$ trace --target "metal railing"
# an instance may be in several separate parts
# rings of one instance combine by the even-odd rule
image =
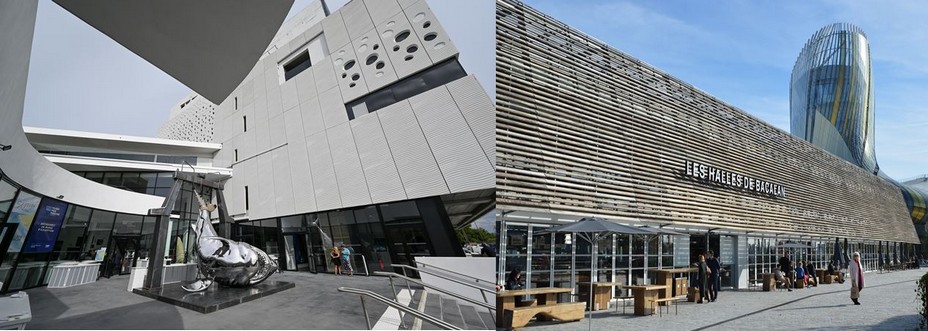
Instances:
[[[367,325],[368,331],[373,329],[366,307],[365,296],[373,299],[405,313],[410,314],[416,317],[446,330],[460,330],[460,328],[429,315],[423,313],[399,303],[397,301],[391,300],[371,291],[367,290],[343,287],[339,287],[337,291],[357,294],[360,296],[362,308]]]
[[[398,301],[393,278],[399,278],[405,280],[407,285],[407,290],[412,293],[409,283],[411,282],[423,287],[455,298],[464,301],[468,302],[476,306],[486,308],[495,324],[495,317],[494,312],[497,306],[478,301],[460,294],[426,284],[418,280],[406,276],[391,272],[374,271],[374,275],[383,276],[388,276],[390,279],[391,287],[395,297]],[[440,317],[444,315],[444,312],[442,300],[439,300]],[[459,306],[459,312],[463,322],[465,319]]]
[[[398,267],[403,268],[403,275],[408,277],[408,274],[406,274],[406,268],[420,273],[424,273],[430,275],[453,282],[461,285],[479,290],[483,298],[485,303],[490,304],[490,302],[487,297],[486,293],[494,294],[496,290],[493,290],[474,285],[468,282],[442,275],[426,270],[407,265],[401,264],[391,264],[390,267]],[[445,270],[440,268],[438,269]]]
[[[482,283],[480,282],[486,283],[494,287],[496,284],[495,282],[482,279],[472,276],[440,267],[429,264],[424,262],[414,261],[418,265],[419,265],[440,270],[444,272],[456,275],[469,280],[473,280],[477,283]]]

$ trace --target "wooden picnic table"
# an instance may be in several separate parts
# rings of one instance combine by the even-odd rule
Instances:
[[[530,295],[535,297],[538,306],[557,305],[557,295],[561,293],[569,293],[574,289],[570,288],[561,288],[544,287],[522,290],[506,290],[497,292],[497,323],[501,328],[505,319],[504,313],[506,309],[511,309],[515,308],[515,297]]]
[[[634,285],[627,285],[622,287],[624,288],[631,289],[634,297],[634,308],[635,315],[646,316],[653,313],[647,305],[648,302],[658,299],[658,291],[667,289],[667,285],[644,285],[640,286]]]
[[[607,309],[612,296],[612,287],[617,286],[621,287],[625,285],[624,282],[599,282],[593,283],[593,291],[592,300],[590,297],[590,282],[577,282],[579,288],[582,300],[587,302],[588,308],[590,307],[590,302],[593,302],[593,310],[602,310]]]
[[[688,267],[684,268],[660,269],[652,268],[647,271],[652,271],[657,273],[656,284],[668,286],[666,290],[660,292],[660,298],[666,298],[677,295],[681,295],[684,293],[672,293],[677,287],[674,281],[674,275],[694,272],[698,272],[698,268]]]

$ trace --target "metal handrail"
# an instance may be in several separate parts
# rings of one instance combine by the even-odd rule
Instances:
[[[440,267],[436,266],[426,263],[418,261],[414,261],[415,263],[432,268],[438,269],[442,271],[460,276],[464,278],[471,279],[478,283],[483,282],[490,284],[494,286],[497,284],[493,281],[489,281],[472,276]]]
[[[374,271],[374,275],[383,276],[387,276],[391,278],[391,283],[393,277],[397,277],[421,286],[425,288],[429,288],[436,291],[471,303],[488,309],[495,310],[497,306],[469,298],[460,294],[456,293],[440,288],[430,285],[424,283],[416,279],[406,276],[391,272]]]
[[[364,298],[366,296],[406,313],[414,316],[439,327],[449,330],[461,330],[460,328],[429,315],[423,313],[392,300],[386,298],[374,292],[367,290],[343,287],[339,287],[337,291],[358,294],[360,295],[362,306],[367,324],[368,331],[373,329],[368,315]]]
[[[480,287],[467,282],[466,282],[443,275],[438,274],[430,271],[421,269],[411,266],[403,264],[391,264],[390,267],[400,267],[406,269],[410,269],[418,272],[427,274],[431,275],[462,285],[483,291],[484,292],[493,294],[496,291]],[[486,303],[490,303],[487,300],[485,293],[484,295],[484,299]],[[405,269],[404,272],[405,275]]]
[[[395,288],[393,282],[393,278],[395,277],[403,279],[407,282],[407,288],[409,282],[419,285],[425,288],[431,289],[440,293],[468,302],[477,306],[486,308],[494,322],[496,323],[494,311],[496,310],[496,306],[492,305],[472,299],[456,293],[432,286],[407,276],[391,272],[374,271],[374,275],[383,276],[387,276],[390,278],[391,286],[394,290],[394,296],[396,297]],[[443,308],[440,306],[441,312],[443,316]],[[462,313],[462,322],[464,319]],[[439,303],[441,306],[441,299]]]

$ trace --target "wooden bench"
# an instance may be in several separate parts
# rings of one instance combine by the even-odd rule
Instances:
[[[524,307],[506,308],[505,311],[506,321],[505,326],[511,328],[520,328],[526,326],[529,321],[538,314],[547,318],[563,321],[578,321],[583,319],[586,305],[586,302],[576,302],[574,303],[561,303],[553,305],[533,306]]]
[[[659,304],[662,303],[668,303],[666,306],[669,314],[670,305],[668,304],[672,302],[675,308],[675,312],[678,316],[678,302],[682,299],[686,298],[682,296],[680,297],[672,297],[655,299],[650,301],[651,305],[651,314],[652,316],[656,305],[659,312],[659,316],[663,317],[662,316],[662,310]]]

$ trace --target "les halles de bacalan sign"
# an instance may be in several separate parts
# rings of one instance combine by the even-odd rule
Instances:
[[[717,184],[718,185],[770,195],[778,197],[786,197],[786,189],[781,185],[724,170],[708,165],[697,162],[686,160],[684,173],[686,177],[690,177]]]

